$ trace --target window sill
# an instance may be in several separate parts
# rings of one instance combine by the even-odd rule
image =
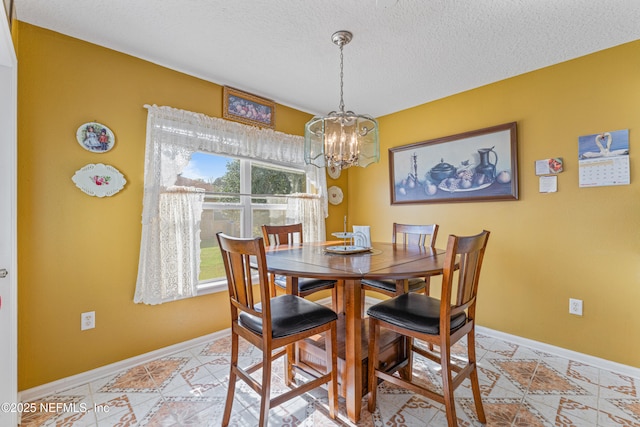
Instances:
[[[227,281],[226,280],[220,280],[200,283],[197,288],[197,294],[194,296],[198,296],[228,291]],[[259,282],[259,278],[258,274],[254,272],[252,275],[253,284],[258,286]]]
[[[215,281],[203,283],[198,285],[197,292],[197,296],[198,296],[228,291],[227,283],[225,279],[220,281]]]

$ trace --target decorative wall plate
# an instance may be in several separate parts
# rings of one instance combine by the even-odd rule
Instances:
[[[79,127],[76,132],[76,138],[79,144],[86,150],[97,153],[103,153],[112,149],[115,143],[115,137],[112,131],[106,126],[96,122],[88,122]]]
[[[124,176],[118,170],[111,166],[102,164],[88,164],[76,172],[71,180],[85,193],[89,195],[98,197],[111,196],[117,193],[123,188],[126,183]]]
[[[335,166],[331,166],[327,168],[328,175],[333,179],[337,179],[340,177],[341,173],[341,169]]]
[[[341,203],[343,199],[343,193],[340,187],[335,186],[331,186],[328,190],[329,203],[334,204],[332,205],[337,205]]]

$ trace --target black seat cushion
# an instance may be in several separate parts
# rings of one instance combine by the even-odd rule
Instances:
[[[379,280],[363,279],[361,283],[378,289],[392,293],[395,293],[396,288],[396,284],[395,280]],[[416,278],[408,280],[408,287],[410,292],[415,292],[421,290],[425,288],[426,284],[425,280]]]
[[[305,293],[312,290],[322,288],[329,288],[335,285],[336,281],[334,280],[321,279],[307,278],[298,278],[298,293]],[[286,290],[286,276],[277,275],[274,281],[276,285]]]
[[[291,335],[320,326],[337,319],[337,315],[333,310],[321,305],[294,295],[281,295],[270,300],[272,321],[272,337],[277,338]],[[239,319],[241,325],[261,335],[263,327],[261,318],[242,312],[240,312]]]
[[[423,294],[415,293],[406,293],[374,305],[366,311],[369,316],[386,322],[409,330],[431,335],[438,335],[440,331],[440,300]],[[451,330],[453,331],[466,324],[466,314],[463,312],[451,318]]]

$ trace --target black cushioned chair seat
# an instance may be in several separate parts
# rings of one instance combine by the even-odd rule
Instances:
[[[315,289],[335,285],[335,280],[318,279],[308,278],[298,278],[298,292],[303,293]],[[286,276],[277,275],[274,281],[276,285],[286,290]]]
[[[292,295],[283,295],[270,299],[272,323],[272,338],[278,338],[287,336],[323,325],[333,320],[337,319],[337,315],[333,310],[311,301]],[[243,312],[239,314],[239,318],[241,325],[250,329],[258,334],[262,334],[262,319]]]
[[[440,300],[426,295],[415,293],[407,293],[374,305],[367,310],[367,314],[371,317],[417,332],[433,335],[439,335],[440,319]],[[466,313],[461,313],[451,318],[451,330],[453,331],[464,325],[466,321]]]
[[[365,279],[360,282],[366,285],[380,289],[389,292],[395,292],[396,286],[396,282],[393,280],[375,280]],[[408,279],[408,287],[410,292],[415,292],[424,289],[426,284],[425,280],[416,278],[414,279]]]

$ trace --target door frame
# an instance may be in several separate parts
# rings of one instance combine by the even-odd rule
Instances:
[[[0,17],[2,21],[0,27],[0,226],[0,269],[8,269],[8,275],[4,278],[0,278],[0,295],[2,302],[0,308],[0,336],[2,340],[0,352],[0,403],[17,404],[8,411],[0,410],[0,425],[16,426],[18,421],[17,348],[17,182],[17,59],[8,22],[4,8],[0,7]]]

